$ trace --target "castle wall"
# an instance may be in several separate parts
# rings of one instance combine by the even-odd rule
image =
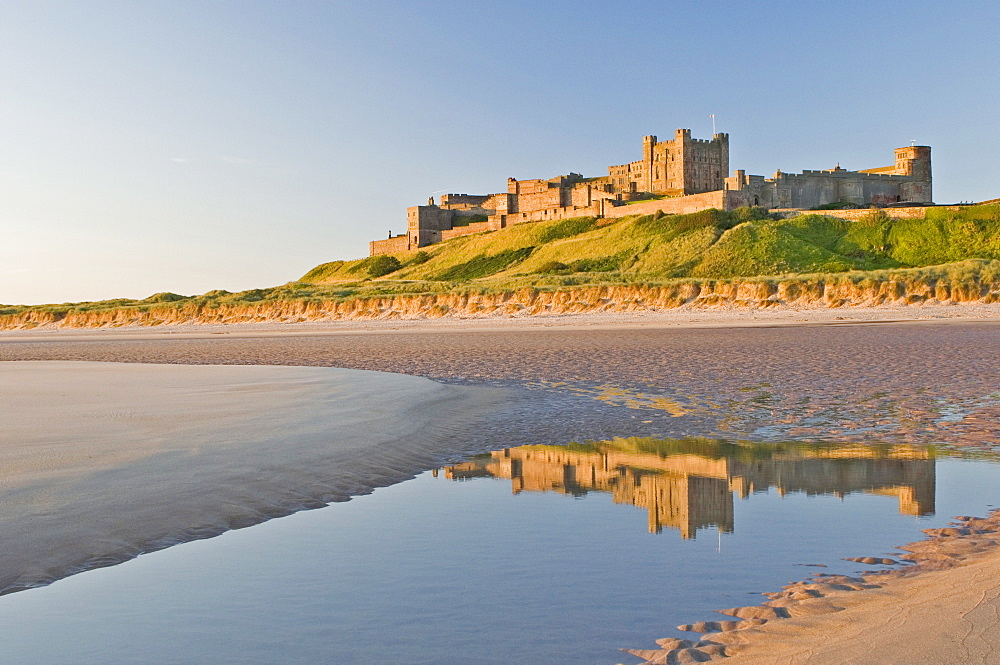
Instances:
[[[436,230],[438,231],[451,228],[455,213],[450,210],[446,210],[434,205],[428,205],[424,206],[414,206],[407,209],[407,214],[408,228],[411,233],[418,230]]]
[[[440,196],[440,207],[447,209],[464,209],[480,207],[490,198],[490,195],[447,194]]]
[[[505,215],[495,215],[490,217],[491,221],[495,220],[498,224],[498,228],[503,228],[525,222],[554,220],[585,216],[596,216],[600,214],[600,207],[596,204],[588,206],[563,206],[519,213],[509,213]]]
[[[651,214],[661,211],[668,214],[685,214],[711,208],[716,208],[721,210],[730,209],[727,205],[729,200],[727,191],[721,190],[705,193],[673,198],[647,201],[617,206],[605,206],[602,216],[614,218],[632,215],[644,215]]]
[[[805,211],[798,208],[785,209],[773,208],[770,212],[781,214],[795,215],[812,213],[839,218],[851,221],[857,221],[872,213],[870,208],[840,210],[833,210]],[[927,207],[919,206],[915,207],[895,207],[879,209],[892,219],[921,219],[926,215]],[[959,210],[959,207],[949,207],[949,209]]]
[[[776,173],[774,178],[766,180],[759,176],[746,176],[740,171],[725,180],[725,187],[730,191],[739,192],[744,205],[756,205],[769,208],[812,208],[830,203],[843,202],[866,206],[873,205],[882,206],[905,201],[931,203],[931,183],[915,176],[884,173],[846,171],[840,168],[826,171],[804,171],[799,174]]]
[[[603,199],[617,199],[617,194],[607,191],[604,185],[595,185],[581,183],[576,185],[570,192],[569,205],[581,207],[593,205],[594,202]]]
[[[511,203],[512,195],[508,193],[498,193],[490,196],[482,205],[483,208],[493,210],[495,214],[505,214],[512,208]]]
[[[455,215],[455,211],[443,209],[435,205],[426,205],[407,208],[409,248],[422,247],[442,241],[441,233],[444,230],[451,229]]]
[[[476,222],[463,226],[455,227],[448,230],[441,231],[441,240],[443,241],[462,236],[469,235],[486,231],[500,229],[498,222],[488,221],[483,222]]]
[[[409,250],[409,238],[406,234],[391,238],[373,241],[369,243],[370,256],[375,256],[381,254],[395,254]]]
[[[511,212],[526,213],[548,209],[563,207],[569,203],[569,197],[564,194],[565,189],[557,187],[552,187],[537,192],[521,193],[517,195],[515,207]]]
[[[463,206],[458,208],[449,208],[454,214],[451,223],[454,224],[456,219],[480,216],[487,216],[495,214],[495,210],[486,208],[479,206]]]

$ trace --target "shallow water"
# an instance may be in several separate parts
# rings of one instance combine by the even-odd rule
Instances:
[[[677,635],[676,624],[715,618],[711,610],[760,602],[758,594],[817,572],[853,572],[872,567],[843,561],[841,557],[891,554],[894,546],[921,538],[920,529],[943,525],[952,515],[985,513],[993,501],[997,462],[954,458],[913,446],[730,444],[716,441],[627,439],[588,445],[522,447],[479,457],[352,500],[144,556],[122,565],[80,574],[47,587],[0,597],[0,651],[3,663],[294,663],[525,664],[634,662],[619,647],[649,648],[656,638]]]

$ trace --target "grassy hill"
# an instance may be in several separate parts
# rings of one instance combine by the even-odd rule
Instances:
[[[975,300],[1000,288],[1000,203],[956,208],[929,208],[924,219],[893,220],[876,210],[853,222],[816,213],[776,220],[761,209],[709,210],[687,215],[653,215],[610,219],[582,218],[521,224],[504,230],[468,235],[416,251],[319,265],[297,280],[284,285],[235,293],[213,291],[193,297],[163,292],[142,300],[118,300],[38,306],[0,306],[0,327],[43,325],[71,317],[81,325],[118,325],[211,320],[269,320],[268,307],[284,312],[282,321],[319,316],[325,305],[363,300],[470,293],[563,292],[622,286],[639,288],[688,286],[703,295],[723,292],[721,285],[754,282],[773,299],[785,283],[784,295],[811,290],[822,294],[825,282],[871,289],[895,280],[915,284],[933,299],[937,281],[948,280],[944,293],[963,294],[962,300]],[[432,305],[409,303],[405,308],[410,316]],[[690,302],[679,291],[662,302]]]
[[[603,220],[588,217],[547,222],[527,223],[499,231],[465,236],[421,250],[351,261],[338,261],[318,266],[299,279],[300,283],[318,285],[358,285],[362,281],[389,283],[421,283],[453,286],[474,284],[485,288],[616,283],[656,283],[679,278],[726,279],[740,277],[877,270],[938,265],[972,258],[1000,259],[1000,205],[980,205],[957,210],[929,208],[925,219],[893,220],[874,210],[858,222],[808,213],[788,219],[774,219],[761,209],[741,209],[729,212],[709,210],[687,215],[656,215]]]

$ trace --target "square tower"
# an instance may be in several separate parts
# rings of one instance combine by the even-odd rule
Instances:
[[[690,129],[677,129],[672,140],[660,141],[653,135],[643,136],[643,151],[641,160],[623,165],[609,167],[609,179],[620,192],[641,192],[677,196],[722,190],[729,167],[729,136],[724,133],[717,133],[709,140],[692,138]]]

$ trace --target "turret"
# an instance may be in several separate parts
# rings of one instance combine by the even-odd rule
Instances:
[[[647,162],[652,161],[653,151],[657,143],[657,137],[654,135],[648,135],[643,137],[643,157]]]

